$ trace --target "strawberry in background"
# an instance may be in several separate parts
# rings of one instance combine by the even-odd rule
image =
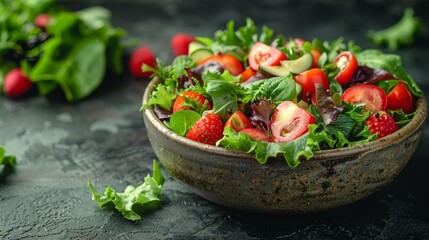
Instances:
[[[184,55],[188,55],[189,45],[192,41],[195,41],[195,37],[187,34],[179,33],[178,33],[171,38],[171,47],[175,56]]]

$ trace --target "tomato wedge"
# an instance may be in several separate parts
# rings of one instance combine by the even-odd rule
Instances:
[[[315,68],[311,69],[296,75],[293,77],[296,82],[301,85],[302,89],[302,100],[309,102],[310,102],[312,98],[315,94],[315,84],[317,83],[322,85],[325,89],[329,89],[329,81],[324,71],[318,68]]]
[[[278,105],[275,109],[272,115],[270,123],[272,134],[271,138],[273,142],[286,142],[291,141],[299,137],[308,132],[308,125],[314,123],[315,123],[315,117],[292,101],[285,101]]]
[[[340,70],[336,76],[335,77],[335,78],[342,86],[349,84],[352,78],[354,72],[358,65],[357,61],[355,57],[351,52],[345,51],[343,52],[342,52],[334,59],[333,63],[337,65],[337,66]]]
[[[254,128],[247,128],[240,131],[248,135],[252,138],[256,140],[261,141],[270,142],[271,140],[267,133],[261,130]]]
[[[406,113],[408,114],[412,112],[413,108],[413,97],[411,93],[405,84],[401,82],[400,82],[388,93],[387,98],[387,105],[386,109],[389,110],[396,110],[401,109]]]
[[[238,132],[244,129],[248,128],[252,128],[253,126],[250,121],[245,114],[241,111],[238,110],[232,114],[225,124],[224,128],[229,127],[230,127],[236,131]]]
[[[255,72],[251,67],[247,67],[242,73],[241,75],[242,79],[242,82],[246,82],[249,79],[256,74],[256,70]]]
[[[244,70],[243,66],[239,60],[235,57],[229,54],[217,54],[204,59],[204,60],[201,61],[196,65],[200,66],[209,61],[213,60],[218,62],[223,68],[224,69],[229,71],[233,76],[237,76],[243,72]]]
[[[280,65],[280,61],[285,60],[287,59],[286,55],[281,51],[273,47],[272,47],[260,42],[256,42],[252,47],[250,50],[248,59],[250,67],[254,70],[257,71],[260,65],[266,65],[271,66]]]
[[[345,90],[342,96],[342,100],[346,102],[357,104],[358,103],[365,103],[365,107],[375,113],[386,110],[387,102],[387,98],[386,94],[383,89],[377,86],[366,84],[359,85],[353,86]]]

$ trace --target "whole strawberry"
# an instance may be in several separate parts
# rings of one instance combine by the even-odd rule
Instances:
[[[370,131],[374,134],[378,133],[378,138],[381,138],[393,133],[394,132],[398,130],[399,128],[393,117],[391,117],[388,113],[384,111],[379,112],[372,115],[367,119],[366,124],[369,128]]]
[[[194,140],[199,142],[208,144],[215,145],[217,141],[223,137],[223,124],[219,115],[210,113],[201,117],[191,128],[186,135],[186,138]]]

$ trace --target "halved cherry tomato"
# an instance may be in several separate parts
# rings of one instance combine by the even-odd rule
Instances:
[[[256,74],[256,71],[255,71],[250,67],[246,68],[241,74],[242,78],[242,82],[245,82],[250,78]]]
[[[224,128],[228,127],[229,126],[233,129],[238,132],[246,128],[252,128],[253,126],[250,121],[247,117],[242,111],[238,110],[232,114],[225,124]]]
[[[386,109],[389,110],[394,110],[401,109],[406,113],[408,114],[412,112],[413,108],[413,97],[411,93],[405,84],[401,82],[400,82],[388,93],[387,98],[387,105]]]
[[[224,69],[229,71],[233,76],[237,76],[243,72],[244,70],[243,66],[239,60],[235,57],[229,54],[217,54],[204,59],[197,64],[198,66],[202,65],[206,62],[213,60],[218,62]]]
[[[346,85],[349,84],[352,78],[354,72],[358,65],[357,61],[355,57],[351,52],[345,51],[343,52],[342,52],[334,59],[333,63],[337,65],[337,66],[340,70],[336,76],[335,75],[335,79],[342,85]]]
[[[310,102],[313,95],[315,95],[315,84],[317,83],[322,85],[325,89],[329,89],[329,81],[324,71],[319,68],[315,68],[311,69],[296,75],[293,77],[296,82],[301,85],[302,89],[302,100],[309,102]]]
[[[377,86],[366,84],[362,84],[353,86],[345,90],[342,96],[342,100],[346,102],[353,103],[365,103],[365,107],[375,113],[386,110],[387,102],[387,97],[383,89]]]
[[[315,117],[292,101],[285,101],[278,105],[275,109],[273,113],[270,121],[270,125],[272,133],[271,138],[273,142],[286,142],[291,141],[299,137],[308,132],[308,125],[314,123],[315,123]]]
[[[267,133],[261,130],[254,128],[247,128],[240,131],[241,132],[245,133],[255,140],[269,142],[271,141],[270,137],[267,134]]]
[[[266,65],[271,66],[280,65],[280,61],[285,60],[287,59],[286,55],[281,51],[273,47],[272,47],[260,42],[256,42],[252,47],[250,50],[248,59],[250,67],[254,70],[257,71],[260,65]]]
[[[197,103],[195,107],[202,107],[206,102],[207,104],[207,109],[211,109],[212,107],[211,103],[201,94],[191,91],[185,91],[179,95],[176,99],[173,106],[173,112],[176,112],[182,110],[188,110],[193,109],[198,111],[199,109],[192,108],[191,106],[187,106],[190,104],[185,104],[195,100],[196,102]]]

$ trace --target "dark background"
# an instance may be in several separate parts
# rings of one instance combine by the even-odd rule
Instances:
[[[410,162],[397,179],[380,191],[363,200],[347,206],[323,212],[307,214],[265,215],[227,209],[209,202],[197,196],[174,180],[163,170],[166,180],[164,185],[163,206],[158,210],[144,215],[140,222],[128,222],[117,212],[100,210],[92,200],[86,184],[89,179],[101,193],[108,184],[121,191],[128,184],[139,185],[148,173],[152,173],[152,160],[156,158],[147,138],[140,109],[142,95],[148,80],[136,80],[127,74],[120,76],[108,76],[102,86],[89,98],[78,103],[68,103],[60,97],[45,98],[35,95],[22,99],[11,100],[0,94],[0,145],[6,146],[7,153],[16,155],[18,161],[16,172],[0,182],[0,239],[77,239],[307,239],[429,239],[429,208],[428,167],[429,127],[425,129],[420,145]],[[101,5],[111,9],[113,25],[128,30],[130,38],[135,38],[152,49],[161,59],[172,60],[170,37],[179,32],[211,37],[214,31],[224,28],[227,21],[234,19],[240,27],[246,17],[252,17],[258,26],[267,25],[287,37],[318,38],[324,40],[333,40],[342,35],[347,40],[353,40],[365,49],[376,47],[367,40],[366,33],[369,29],[382,29],[398,21],[407,5],[413,7],[427,29],[429,25],[428,4],[423,1],[293,1],[268,0],[255,2],[251,1],[118,1],[60,1],[72,11],[94,5]],[[403,58],[404,67],[425,92],[429,91],[427,77],[429,45],[429,34],[426,28],[412,46],[394,51]]]

